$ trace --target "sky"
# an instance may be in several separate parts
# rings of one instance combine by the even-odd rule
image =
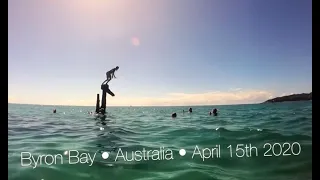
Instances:
[[[100,86],[106,77],[105,72],[117,66],[121,67],[115,74],[116,78],[109,82],[110,89],[115,93],[115,97],[107,96],[107,105],[116,106],[137,105],[151,106],[174,105],[210,105],[260,103],[270,98],[295,93],[308,93],[312,91],[312,0],[306,0],[150,0],[27,0],[8,0],[8,103],[63,105],[95,105],[96,94],[101,92]]]

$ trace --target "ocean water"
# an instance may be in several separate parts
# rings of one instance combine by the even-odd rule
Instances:
[[[130,180],[257,180],[296,180],[305,180],[312,179],[312,101],[304,102],[289,102],[269,104],[218,106],[193,106],[193,113],[182,113],[190,107],[111,107],[107,109],[108,113],[107,117],[101,118],[88,114],[95,107],[50,106],[9,104],[8,117],[8,180]],[[207,113],[213,108],[218,108],[218,116],[211,116]],[[177,112],[177,118],[171,118],[171,112]],[[102,158],[103,151],[109,154],[107,159]],[[186,153],[183,157],[180,153],[180,149],[184,149]],[[52,113],[53,108],[57,108],[57,114]],[[141,154],[144,148],[146,155]]]

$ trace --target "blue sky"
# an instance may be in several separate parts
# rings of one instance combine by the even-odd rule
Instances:
[[[251,103],[260,102],[272,97],[293,93],[311,92],[312,86],[312,0],[174,0],[134,0],[130,1],[120,0],[59,0],[55,1],[43,0],[9,0],[8,59],[9,64],[8,101],[16,103],[47,104],[94,105],[96,94],[100,92],[100,84],[105,78],[105,72],[117,66],[121,67],[116,73],[116,78],[109,83],[116,96],[108,98],[108,105],[174,105]]]

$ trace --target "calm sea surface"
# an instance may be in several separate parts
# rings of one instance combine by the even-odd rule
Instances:
[[[305,180],[312,179],[312,101],[304,102],[290,102],[269,104],[219,106],[193,106],[193,113],[182,113],[190,107],[111,107],[107,109],[109,115],[104,119],[88,114],[95,107],[50,106],[9,104],[8,117],[8,180],[149,180],[269,180]],[[209,116],[208,112],[213,108],[218,108],[218,116]],[[171,112],[177,112],[177,118],[171,118]],[[186,154],[181,157],[179,149],[184,149]],[[103,151],[105,155],[109,155],[107,159],[102,158]],[[57,114],[51,113],[56,108]]]

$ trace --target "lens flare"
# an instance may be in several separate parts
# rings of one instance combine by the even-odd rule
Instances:
[[[132,45],[137,46],[141,45],[140,44],[140,42],[139,38],[136,37],[132,37],[131,40]]]

